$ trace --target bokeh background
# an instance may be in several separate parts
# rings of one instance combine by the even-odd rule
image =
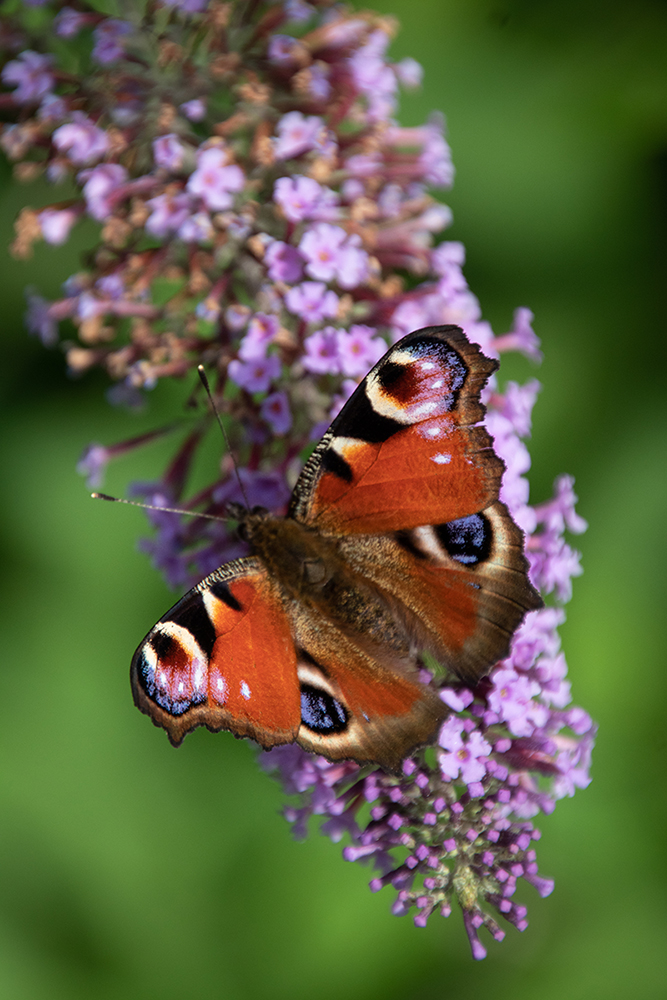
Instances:
[[[401,121],[417,125],[436,107],[446,112],[457,171],[450,236],[466,242],[468,280],[498,334],[509,328],[516,305],[533,308],[546,359],[538,373],[528,361],[512,358],[504,373],[522,380],[537,374],[544,387],[535,412],[531,485],[535,501],[548,496],[557,473],[573,472],[589,532],[577,540],[585,561],[562,633],[575,697],[601,724],[591,786],[541,820],[540,867],[557,885],[547,901],[525,886],[530,928],[490,947],[486,962],[473,963],[459,916],[432,919],[425,930],[390,915],[390,890],[371,895],[365,869],[341,861],[340,848],[316,833],[296,844],[280,814],[280,789],[256,767],[254,749],[228,735],[196,731],[178,752],[131,705],[128,662],[139,639],[174,599],[135,545],[146,524],[140,511],[92,503],[73,466],[88,441],[113,443],[180,413],[189,385],[158,388],[148,411],[136,417],[106,405],[102,377],[68,381],[61,356],[28,339],[22,328],[23,286],[33,283],[48,297],[77,266],[77,247],[40,248],[28,266],[2,256],[2,418],[0,484],[2,719],[0,894],[0,997],[13,1000],[220,997],[230,1000],[448,998],[664,998],[667,989],[665,691],[666,442],[665,371],[665,235],[667,216],[667,7],[662,1],[563,0],[387,0],[374,5],[402,20],[394,56],[415,56],[425,67],[424,89],[402,101]],[[50,191],[39,185],[15,188],[4,164],[0,192],[3,246],[19,206],[48,204]],[[151,479],[162,467],[166,451],[157,445],[115,466],[105,488],[123,494],[130,479]],[[216,462],[221,444],[213,438],[202,455],[203,464]]]

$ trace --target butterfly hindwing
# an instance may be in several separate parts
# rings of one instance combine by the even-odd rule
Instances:
[[[379,536],[348,536],[341,544],[346,559],[362,578],[372,582],[390,606],[417,648],[430,653],[443,665],[468,682],[475,683],[491,665],[508,654],[511,638],[527,611],[541,606],[541,601],[527,579],[522,534],[511,518],[504,504],[495,501],[482,512],[440,525],[426,525],[407,531]]]
[[[430,327],[403,338],[384,356],[354,391],[307,463],[295,488],[290,515],[322,532],[334,534],[375,534],[413,528],[424,524],[443,523],[475,513],[497,499],[503,465],[493,451],[489,434],[478,424],[485,414],[478,398],[482,387],[497,365],[469,343],[458,326]]]
[[[250,557],[226,564],[195,587],[162,618],[141,643],[134,656],[130,672],[136,705],[167,731],[171,742],[177,746],[191,729],[204,724],[211,730],[228,729],[238,736],[250,736],[266,747],[295,740],[300,723],[300,695],[291,625],[283,607],[280,589],[270,578],[259,560]]]
[[[399,771],[402,760],[416,748],[430,741],[448,711],[434,689],[420,682],[415,663],[408,658],[399,668],[389,669],[381,648],[374,650],[325,620],[315,618],[300,610],[295,626],[299,646],[298,671],[302,696],[302,721],[297,741],[304,749],[321,754],[332,760],[351,758],[359,762],[376,762],[391,770]]]

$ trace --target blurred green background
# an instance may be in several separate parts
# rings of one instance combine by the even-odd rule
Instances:
[[[141,512],[92,503],[73,466],[88,441],[114,442],[174,417],[190,386],[160,388],[146,413],[132,417],[105,404],[101,377],[68,382],[60,354],[43,350],[22,331],[23,285],[33,284],[50,296],[77,266],[75,247],[41,248],[28,266],[3,257],[1,495],[3,697],[0,848],[0,998],[277,998],[444,998],[664,998],[667,991],[665,868],[665,484],[665,233],[667,217],[667,7],[663,2],[605,3],[588,0],[390,0],[375,5],[403,22],[392,53],[422,61],[426,85],[402,102],[401,121],[416,125],[435,107],[446,111],[456,167],[451,237],[466,242],[468,280],[498,334],[508,329],[516,305],[533,308],[546,359],[540,370],[514,358],[504,372],[522,380],[537,374],[544,387],[534,415],[532,499],[548,497],[554,476],[571,471],[590,531],[578,540],[585,566],[562,632],[575,698],[601,723],[591,786],[541,820],[540,870],[557,882],[548,900],[523,887],[531,927],[490,946],[486,962],[473,963],[458,913],[420,929],[389,914],[391,892],[369,893],[367,870],[341,861],[339,848],[317,834],[297,845],[280,815],[280,789],[257,769],[251,745],[199,730],[178,751],[131,705],[128,662],[139,639],[174,599],[134,544],[146,525]],[[156,475],[168,451],[159,444],[115,466],[104,488],[122,494],[129,480]],[[5,169],[0,197],[3,245],[21,204],[46,205],[48,189],[12,187]],[[220,444],[213,441],[201,461],[215,463]]]

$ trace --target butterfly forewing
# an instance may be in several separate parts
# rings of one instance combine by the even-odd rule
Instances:
[[[503,466],[493,451],[490,436],[481,426],[475,426],[485,414],[478,397],[483,384],[497,366],[467,341],[458,327],[434,327],[413,333],[394,346],[358,386],[307,463],[296,486],[290,514],[327,534],[374,534],[413,528],[424,524],[443,523],[475,513],[497,499]]]

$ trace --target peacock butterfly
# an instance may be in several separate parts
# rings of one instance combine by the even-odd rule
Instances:
[[[473,684],[508,653],[510,640],[527,611],[541,606],[541,599],[528,580],[522,533],[498,497],[504,467],[484,426],[480,391],[498,363],[485,357],[457,326],[438,326],[415,331],[391,347],[355,390],[306,463],[295,486],[286,517],[233,507],[252,554],[223,565],[186,594],[151,630],[134,653],[130,672],[135,702],[178,746],[188,732],[201,725],[252,738],[266,748],[292,742],[329,759],[373,762],[395,771],[410,751],[432,740],[448,710],[434,687],[420,680],[420,654],[428,653],[460,679]]]

